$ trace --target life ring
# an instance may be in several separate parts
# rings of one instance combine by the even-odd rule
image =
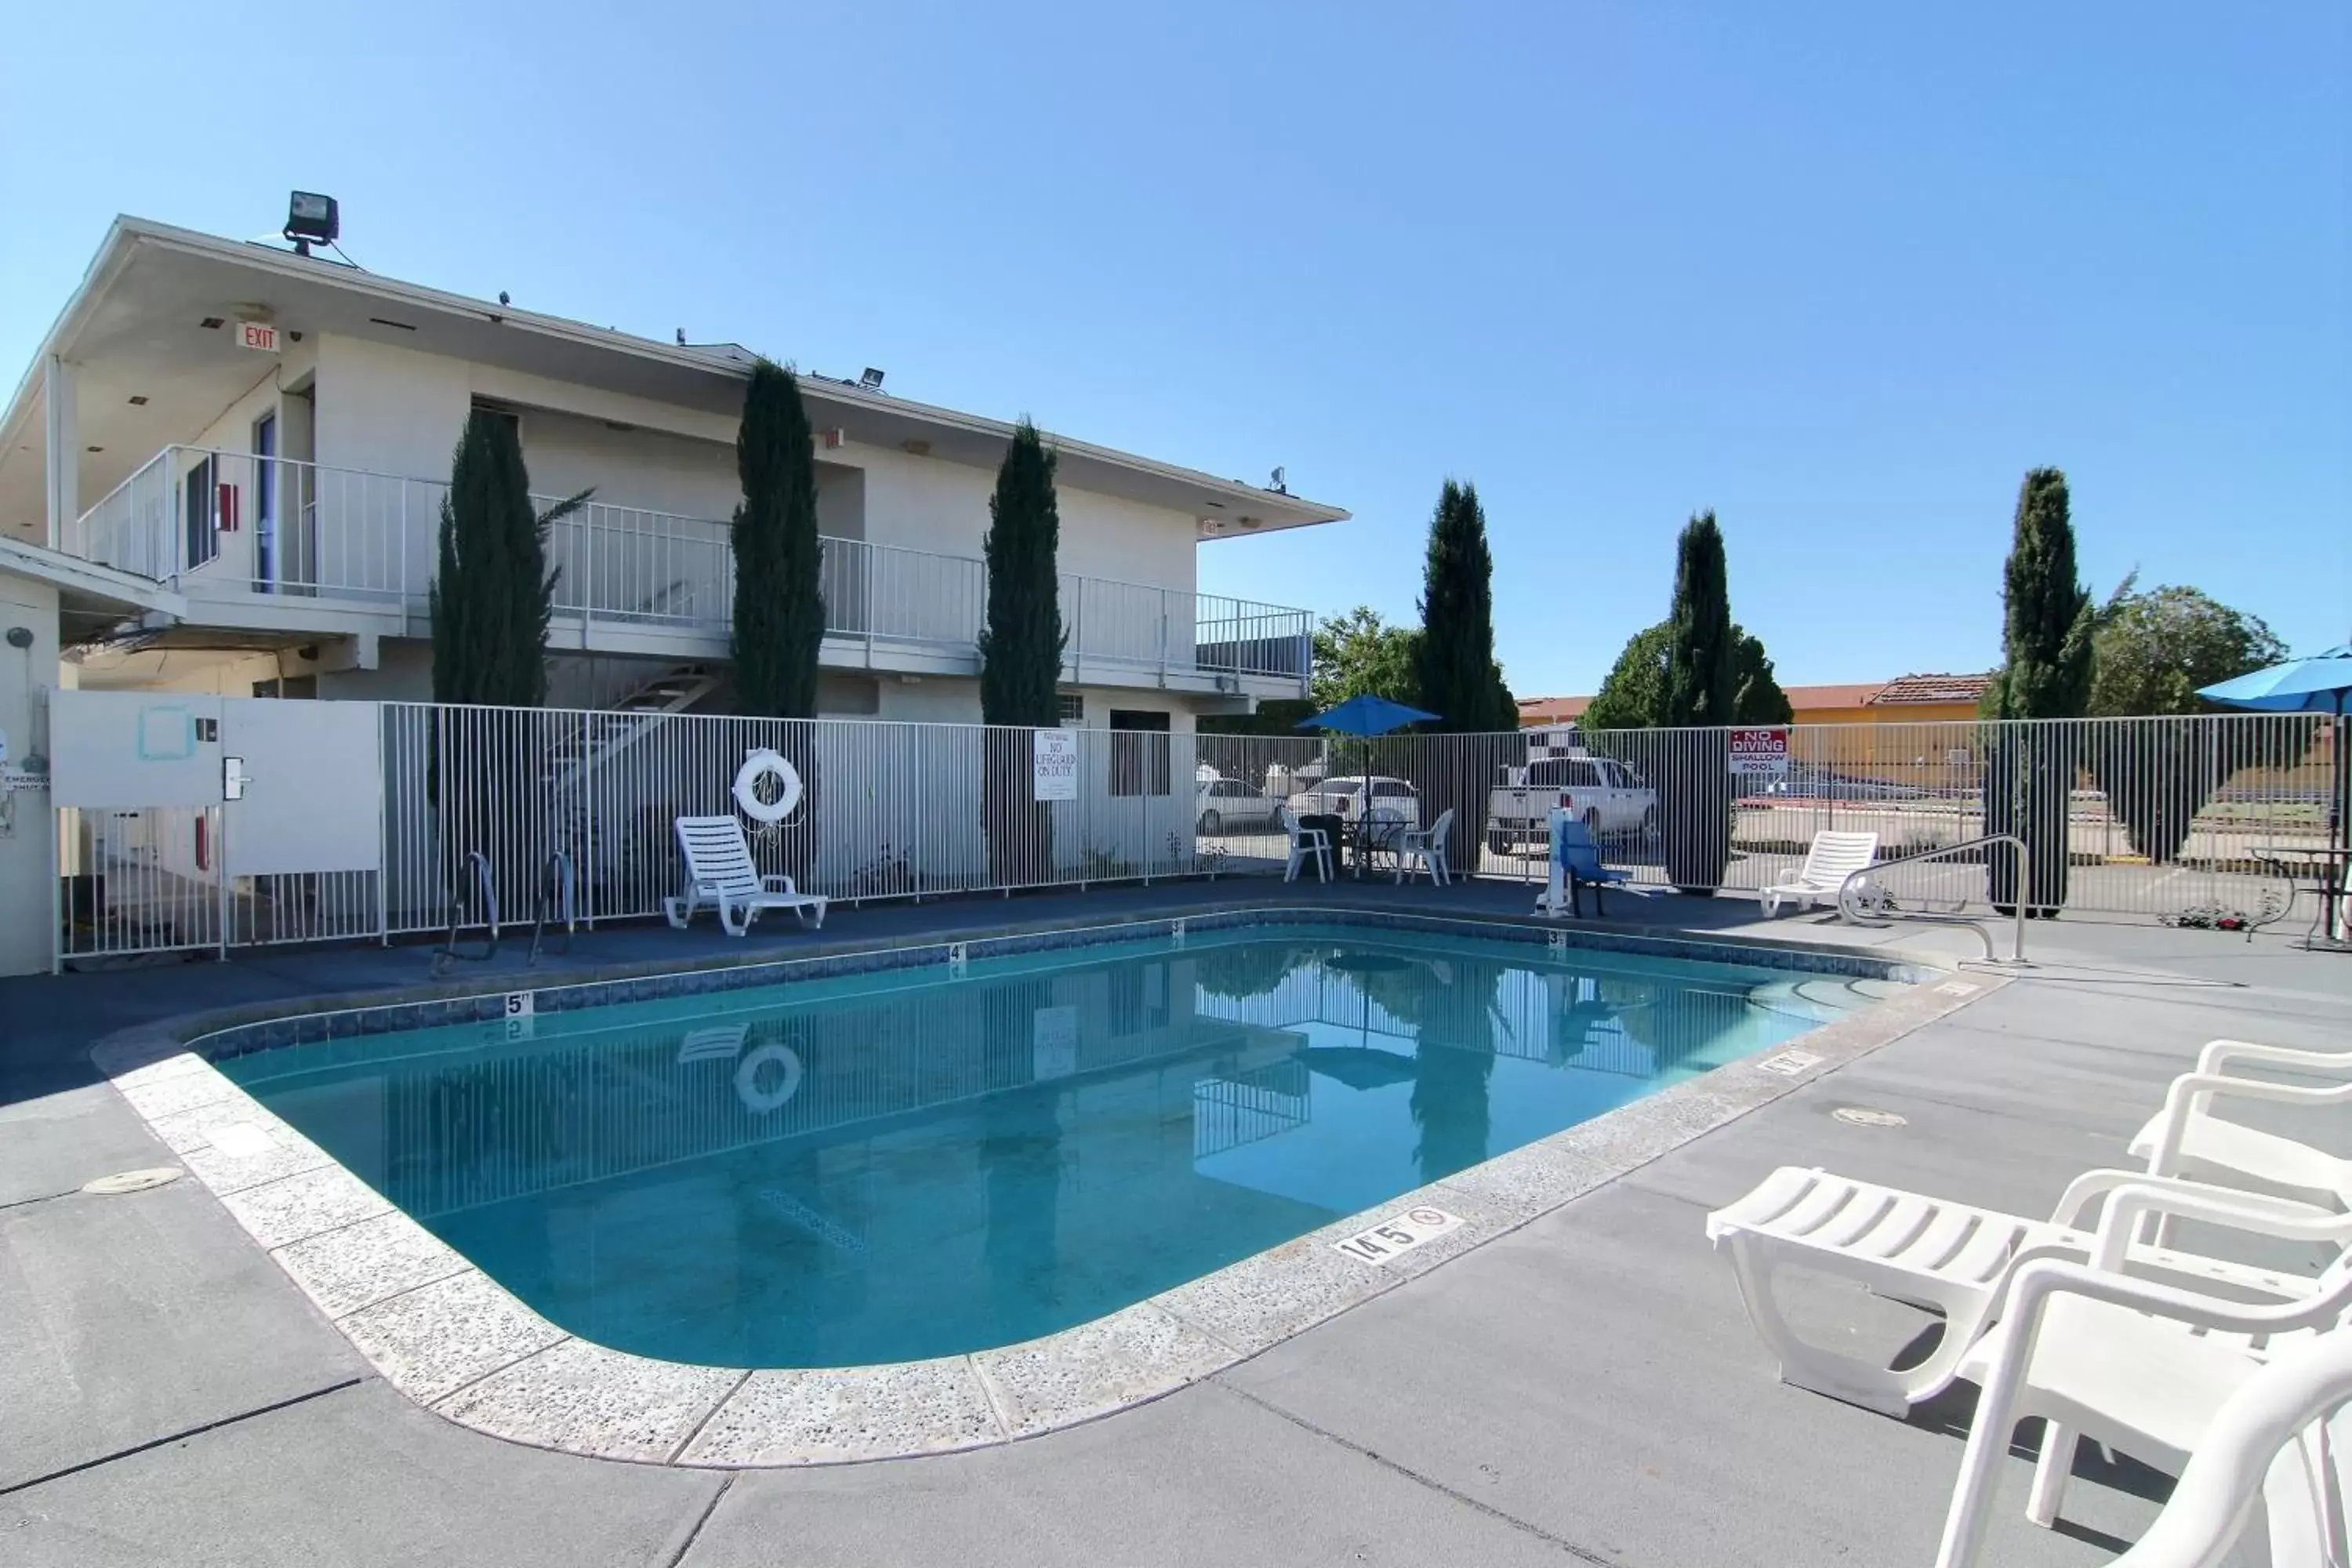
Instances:
[[[734,1087],[744,1108],[757,1114],[772,1113],[791,1100],[801,1087],[804,1074],[800,1057],[787,1046],[778,1042],[770,1042],[750,1052],[739,1063],[734,1077]],[[758,1083],[761,1068],[771,1062],[780,1063],[783,1076],[772,1089],[761,1090]]]
[[[774,826],[790,816],[797,808],[803,795],[803,782],[792,763],[772,749],[750,750],[733,782],[733,796],[741,814],[764,826]],[[775,800],[762,801],[758,787],[762,779],[772,775],[779,783]]]

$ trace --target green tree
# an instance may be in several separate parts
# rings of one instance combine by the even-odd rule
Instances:
[[[1058,511],[1055,482],[1056,461],[1032,423],[1023,420],[1001,464],[990,506],[991,524],[984,544],[988,588],[985,626],[979,637],[983,722],[992,725],[1053,727],[1058,721],[1057,691],[1066,638],[1058,606]]]
[[[1630,638],[1580,721],[1580,729],[1596,731],[1660,728],[1665,724],[1666,688],[1673,627],[1670,620],[1649,626]],[[1731,722],[1743,725],[1788,724],[1794,717],[1787,696],[1776,681],[1771,662],[1761,642],[1734,622],[1735,682]]]
[[[2135,591],[2136,576],[2127,576],[2096,615],[2089,712],[2106,720],[2090,734],[2086,763],[2136,850],[2157,864],[2173,862],[2186,847],[2197,814],[2236,770],[2268,760],[2257,754],[2264,739],[2277,740],[2271,728],[2214,714],[2197,689],[2284,660],[2287,650],[2263,622],[2185,585]]]
[[[1492,561],[1483,512],[1473,486],[1446,479],[1432,521],[1426,552],[1420,633],[1414,642],[1412,689],[1416,705],[1439,716],[1426,728],[1475,737],[1441,747],[1415,748],[1414,772],[1424,823],[1433,826],[1449,811],[1452,815],[1446,847],[1451,865],[1475,868],[1485,819],[1488,789],[1500,766],[1525,755],[1517,738],[1517,710],[1494,653]]]
[[[1021,422],[1001,464],[990,506],[991,523],[984,544],[987,581],[986,621],[979,637],[984,743],[983,810],[992,876],[1008,887],[1047,880],[1053,869],[1050,805],[1034,801],[1032,783],[1033,729],[1053,727],[1060,721],[1057,689],[1066,637],[1058,609],[1058,511],[1055,483],[1055,459],[1031,422]]]
[[[539,809],[539,765],[532,730],[507,722],[484,722],[452,705],[541,708],[546,696],[545,645],[557,575],[546,562],[546,530],[586,504],[593,491],[583,491],[541,513],[535,510],[514,422],[477,409],[471,413],[453,453],[450,482],[440,510],[435,577],[428,587],[435,701],[439,704],[426,786],[440,813],[439,837],[453,897],[470,900],[473,889],[461,873],[465,856],[478,848],[492,858],[492,872],[510,910],[521,911],[550,847],[541,837],[554,815]],[[461,787],[443,789],[444,780],[462,781]]]
[[[1684,892],[1709,896],[1720,886],[1730,852],[1732,800],[1725,726],[1735,721],[1738,692],[1738,650],[1730,615],[1725,543],[1716,516],[1710,511],[1694,515],[1679,536],[1675,589],[1671,604],[1663,727],[1692,731],[1664,752],[1665,777],[1660,782],[1664,856],[1670,879]]]
[[[2169,585],[2136,592],[2136,577],[2127,577],[2096,615],[2093,635],[2094,660],[2086,711],[2092,715],[2118,717],[2210,712],[2212,706],[2196,695],[2199,689],[2285,660],[2288,649],[2261,618],[2219,603],[2194,587]]]
[[[738,466],[743,498],[734,512],[731,532],[736,571],[732,638],[739,710],[748,715],[800,719],[814,717],[816,708],[819,650],[824,627],[812,429],[793,372],[763,360],[755,365],[746,388],[737,442]]]
[[[1419,706],[1416,679],[1418,633],[1411,627],[1390,625],[1370,606],[1360,605],[1347,615],[1324,618],[1313,635],[1313,671],[1310,689],[1316,710],[1319,712],[1358,695],[1376,695],[1411,706]]]
[[[1735,655],[1735,693],[1733,702],[1733,722],[1745,726],[1788,725],[1793,721],[1793,707],[1777,680],[1773,665],[1761,641],[1734,623],[1733,630]]]
[[[1672,636],[1671,622],[1661,622],[1636,633],[1629,639],[1580,721],[1580,729],[1598,731],[1653,729],[1663,725],[1665,708],[1666,671]]]
[[[1492,583],[1493,565],[1483,513],[1474,486],[1445,480],[1429,533],[1421,609],[1423,626],[1414,648],[1415,689],[1421,706],[1439,715],[1431,729],[1459,733],[1516,731],[1517,708],[1500,673],[1494,648]]]
[[[2029,470],[2021,488],[2013,521],[2012,548],[2004,568],[2003,663],[1983,701],[1987,717],[2008,721],[2074,719],[2084,714],[2091,689],[2096,612],[2079,580],[2068,483],[2061,469],[2046,468]],[[2006,910],[2021,901],[2035,914],[2053,915],[2063,900],[2067,880],[2071,795],[2079,755],[2071,726],[2010,725],[1999,728],[1987,749],[1984,809],[1987,832],[2016,834],[2028,847],[2032,884],[2021,891],[2013,857],[1996,848],[1989,861],[1989,881],[1995,908]]]
[[[584,490],[541,514],[534,509],[514,423],[478,408],[470,415],[453,456],[450,484],[441,504],[435,578],[428,588],[428,616],[433,636],[433,691],[437,702],[531,707],[543,706],[546,691],[545,646],[557,574],[546,564],[547,528],[586,504],[594,492]]]

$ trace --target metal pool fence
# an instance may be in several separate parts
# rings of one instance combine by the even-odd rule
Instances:
[[[1749,896],[1798,870],[1813,834],[1829,828],[1875,832],[1882,861],[2012,831],[2034,845],[2032,886],[2016,889],[2006,864],[1972,849],[1893,868],[1880,880],[1902,902],[1948,911],[2006,903],[2151,917],[2205,909],[2308,922],[2316,895],[2297,867],[2329,840],[2332,768],[2325,718],[2264,715],[2000,723],[1897,723],[1793,727],[1773,772],[1735,773],[1729,731],[1699,730],[1310,739],[1077,729],[1072,799],[1034,801],[1031,731],[974,725],[381,704],[383,802],[380,869],[237,878],[222,873],[224,836],[270,831],[232,803],[199,808],[59,812],[59,957],[391,936],[446,930],[455,903],[481,921],[467,857],[478,851],[493,873],[508,924],[529,921],[560,852],[582,920],[656,917],[680,880],[674,817],[733,812],[732,780],[747,751],[767,747],[793,761],[807,796],[782,826],[749,831],[759,868],[841,901],[1196,877],[1282,874],[1286,846],[1278,805],[1376,820],[1367,854],[1348,854],[1342,875],[1396,875],[1379,846],[1386,824],[1446,821],[1455,873],[1538,884],[1545,878],[1544,813],[1563,804],[1590,827],[1604,858],[1646,887],[1709,887]],[[336,759],[320,758],[319,789],[339,788]]]

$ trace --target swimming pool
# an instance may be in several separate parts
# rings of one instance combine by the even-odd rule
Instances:
[[[659,1360],[729,1367],[841,1367],[951,1356],[1024,1341],[1087,1322],[1810,1029],[1900,986],[1808,973],[1349,923],[1237,928],[803,980],[790,984],[284,1046],[218,1059],[218,1069],[544,1318],[584,1341]]]

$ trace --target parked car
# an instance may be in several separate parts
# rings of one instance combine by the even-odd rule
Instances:
[[[1203,783],[1199,790],[1197,827],[1200,834],[1212,835],[1236,830],[1260,830],[1271,828],[1277,803],[1257,787],[1244,781],[1220,778]]]
[[[1659,798],[1656,790],[1629,766],[1611,759],[1580,755],[1536,760],[1523,768],[1508,768],[1491,792],[1486,826],[1487,847],[1494,853],[1507,853],[1515,847],[1549,844],[1549,812],[1557,806],[1577,816],[1596,839],[1605,837],[1654,838],[1659,831]]]
[[[1363,820],[1367,815],[1416,827],[1422,826],[1419,795],[1412,784],[1393,777],[1356,775],[1330,778],[1289,796],[1286,804],[1293,816],[1334,815],[1352,823]]]

